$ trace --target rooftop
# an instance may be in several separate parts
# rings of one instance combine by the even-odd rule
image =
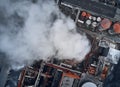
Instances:
[[[74,7],[76,7],[80,9],[87,10],[85,11],[91,12],[99,16],[101,16],[109,18],[113,20],[117,20],[120,21],[120,16],[119,18],[120,14],[120,9],[119,8],[104,4],[105,3],[101,3],[89,0],[62,0],[62,3],[65,3],[70,5]]]

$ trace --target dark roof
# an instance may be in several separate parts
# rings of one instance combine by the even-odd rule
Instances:
[[[54,80],[52,82],[52,86],[50,87],[58,87],[60,83],[62,76],[63,72],[59,71],[56,71],[56,73],[54,77]]]
[[[105,5],[104,4],[89,0],[62,0],[63,3],[69,4],[73,6],[78,7],[82,9],[87,10],[91,12],[95,12],[94,13],[102,15],[107,17],[114,18],[115,14],[116,14],[116,10],[117,8],[111,6]]]
[[[99,50],[100,55],[103,56],[107,57],[109,50],[109,48],[100,47]]]

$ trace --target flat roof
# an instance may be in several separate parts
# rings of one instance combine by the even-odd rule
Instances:
[[[94,13],[102,15],[107,17],[114,18],[116,13],[117,8],[115,7],[113,7],[108,5],[104,5],[104,4],[89,0],[62,0],[63,3],[69,4],[75,7],[78,7],[82,9],[87,10],[91,12],[95,12]]]

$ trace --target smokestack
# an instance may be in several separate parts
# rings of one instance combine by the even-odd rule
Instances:
[[[26,64],[30,64],[35,60],[43,59],[44,60],[49,57],[55,55],[59,58],[64,59],[70,59],[75,58],[80,61],[84,59],[85,55],[89,52],[90,48],[90,44],[85,34],[80,35],[82,34],[77,33],[75,24],[73,20],[61,13],[58,7],[54,2],[54,0],[39,0],[41,1],[33,0],[34,1],[28,0],[19,0],[15,1],[11,0],[2,0],[0,4],[0,11],[1,13],[0,18],[3,18],[3,22],[1,19],[0,24],[0,50],[6,54],[11,62],[10,62],[13,67]],[[57,52],[58,50],[57,55],[56,54],[56,50]],[[32,3],[35,2],[34,4]]]

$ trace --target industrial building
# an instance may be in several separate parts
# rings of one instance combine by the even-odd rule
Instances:
[[[91,36],[95,36],[99,38],[101,38],[105,37],[114,42],[115,43],[120,43],[119,41],[120,41],[119,37],[120,37],[120,8],[116,7],[117,6],[107,4],[97,0],[98,1],[94,0],[70,0],[72,1],[66,0],[58,0],[58,3],[60,8],[62,12],[68,16],[70,16],[75,22],[78,26],[78,32],[80,29],[80,31],[82,30]],[[87,3],[89,4],[86,4]]]
[[[105,41],[103,40],[101,40],[98,42],[97,49],[93,49],[86,57],[86,58],[83,62],[79,62],[74,64],[72,64],[73,60],[60,60],[56,59],[56,58],[49,61],[46,61],[36,62],[32,65],[30,66],[26,66],[22,71],[19,77],[18,82],[18,86],[16,87],[90,87],[103,87],[104,81],[107,77],[109,75],[110,75],[114,67],[118,62],[120,54],[120,51],[114,48],[116,45],[114,46],[109,44]]]
[[[81,62],[73,62],[73,60],[60,60],[56,58],[51,57],[50,61],[43,61],[43,60],[35,62],[33,65],[24,67],[22,70],[18,80],[17,87],[103,87],[104,81],[111,73],[114,67],[114,65],[118,64],[119,59],[120,55],[120,7],[119,9],[117,5],[112,2],[105,4],[105,2],[100,0],[55,0],[59,6],[61,11],[66,15],[71,17],[75,22],[77,26],[77,31],[80,32],[82,31],[86,33],[91,42],[92,47],[90,53],[84,58],[86,59]]]

